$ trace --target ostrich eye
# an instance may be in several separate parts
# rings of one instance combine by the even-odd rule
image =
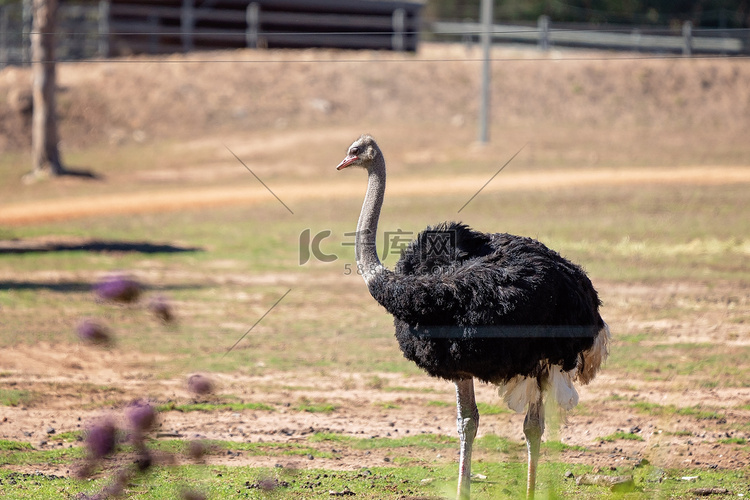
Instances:
[[[353,147],[349,150],[349,154],[353,156],[359,154],[359,148],[357,147]]]

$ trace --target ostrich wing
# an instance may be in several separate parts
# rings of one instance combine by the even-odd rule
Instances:
[[[474,231],[461,224],[451,223],[427,229],[404,251],[395,272],[385,271],[367,284],[373,297],[396,318],[412,326],[475,327],[548,325],[552,326],[573,325],[601,327],[597,311],[598,299],[592,285],[582,270],[536,240],[505,234],[485,234]],[[428,237],[436,239],[442,234],[448,234],[441,252],[435,252],[429,246]]]

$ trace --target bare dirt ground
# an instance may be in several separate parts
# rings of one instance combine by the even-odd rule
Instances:
[[[159,433],[166,437],[252,442],[304,443],[313,432],[331,432],[359,438],[400,437],[422,433],[455,436],[454,395],[451,383],[420,376],[342,372],[324,373],[301,370],[290,372],[269,371],[257,376],[234,374],[216,375],[218,394],[205,400],[219,402],[223,393],[240,400],[271,405],[275,411],[261,410],[190,412],[169,411],[160,415]],[[653,380],[624,378],[605,369],[590,386],[580,388],[581,405],[568,415],[565,423],[549,424],[547,438],[587,449],[566,450],[553,458],[605,468],[632,465],[645,458],[658,466],[742,469],[750,462],[749,448],[728,442],[728,438],[750,439],[746,424],[750,416],[750,388],[703,388],[691,383],[689,374],[681,379]],[[158,357],[80,346],[42,344],[4,349],[0,367],[4,387],[31,391],[37,395],[28,405],[0,408],[0,438],[31,442],[38,450],[72,445],[55,439],[55,434],[84,429],[87,423],[108,413],[122,415],[122,408],[131,401],[146,395],[156,403],[197,401],[187,390],[184,379],[157,380],[144,369],[144,363],[159,362]],[[721,297],[737,295],[736,287],[678,283],[666,286],[630,285],[604,282],[598,285],[611,304],[607,318],[615,331],[640,331],[650,326],[633,316],[633,309],[672,301],[678,289],[682,298],[715,297],[716,305],[694,316],[658,322],[678,342],[722,342],[747,346],[748,326],[727,322]],[[388,464],[394,454],[432,463],[446,463],[457,460],[452,451],[423,449],[405,451],[344,449],[336,443],[310,444],[318,450],[333,452],[333,459],[239,453],[211,455],[208,462],[238,465],[347,469]],[[522,415],[507,413],[482,416],[479,435],[495,434],[519,444],[510,457],[522,461]],[[635,410],[632,401],[679,407],[694,406],[718,411],[720,418],[648,414]],[[492,386],[481,384],[477,386],[477,401],[504,406]],[[308,412],[295,409],[300,401],[319,401],[335,405],[332,412]],[[599,439],[619,431],[634,433],[643,441],[621,440],[606,442]],[[70,466],[32,467],[52,474],[68,474]],[[746,292],[738,307],[748,308]],[[476,453],[475,460],[482,460],[483,452]]]

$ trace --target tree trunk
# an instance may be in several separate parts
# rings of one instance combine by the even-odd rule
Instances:
[[[56,70],[54,49],[57,9],[57,0],[33,0],[33,27],[31,37],[31,46],[33,90],[32,145],[32,176],[38,177],[50,175],[55,176],[65,173],[60,158],[58,147],[58,136],[56,110]]]

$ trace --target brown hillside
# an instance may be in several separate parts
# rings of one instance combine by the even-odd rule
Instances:
[[[102,142],[116,143],[201,135],[210,132],[343,124],[369,125],[388,122],[474,124],[477,109],[480,69],[479,50],[457,45],[424,44],[417,55],[376,52],[351,52],[320,50],[268,51],[243,50],[157,57],[138,57],[99,62],[63,63],[59,68],[61,132],[66,147],[76,148]],[[739,141],[750,127],[750,60],[744,59],[650,59],[611,53],[555,52],[497,48],[493,54],[493,121],[509,126],[554,127],[610,127],[615,140],[618,129],[635,127],[653,131],[662,128],[693,130],[698,127]],[[19,95],[30,90],[30,72],[23,68],[6,68],[0,72],[0,151],[29,147],[29,117],[18,110]]]

